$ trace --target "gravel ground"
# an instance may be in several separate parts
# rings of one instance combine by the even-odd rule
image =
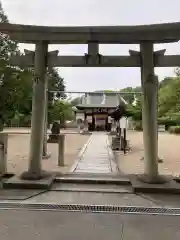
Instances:
[[[51,154],[51,158],[47,160],[42,160],[43,169],[51,171],[62,172],[67,172],[69,168],[74,162],[75,158],[80,150],[87,141],[89,137],[88,135],[80,135],[76,133],[76,130],[68,130],[64,131],[66,135],[65,148],[65,167],[57,167],[58,152],[58,148],[57,144],[48,144],[48,150]],[[13,134],[9,134],[8,147],[8,171],[18,174],[22,172],[27,169],[28,165],[29,143],[30,139],[29,130],[27,129],[9,129],[5,132],[14,132]],[[180,141],[180,136],[176,135],[172,135],[168,133],[159,133],[159,157],[163,159],[164,163],[159,163],[159,173],[170,175],[168,174],[176,175],[180,173],[180,149],[179,145]],[[131,151],[125,155],[121,152],[116,152],[116,157],[119,167],[122,172],[131,174],[134,173],[143,173],[144,166],[144,162],[140,160],[144,155],[143,143],[143,139],[142,132],[128,131],[127,134],[127,139],[130,140]],[[14,133],[19,132],[19,135]]]
[[[89,137],[88,135],[81,135],[77,133],[69,131],[66,131],[65,142],[65,166],[63,167],[59,167],[57,166],[58,156],[58,146],[59,145],[55,144],[48,143],[48,153],[51,153],[51,158],[42,160],[42,168],[45,170],[59,172],[67,172],[73,163],[80,150],[87,141]],[[14,134],[9,134],[8,141],[8,165],[7,163],[8,171],[11,172],[15,173],[18,175],[28,168],[29,142],[30,144],[30,134],[28,134],[29,130],[25,129],[26,130],[20,129],[12,129],[8,131]],[[17,131],[21,132],[20,133],[16,134]],[[8,132],[7,129],[6,132]]]
[[[164,132],[160,133],[159,132],[158,145],[159,150],[158,153],[160,158],[164,161],[163,163],[159,163],[159,172],[162,174],[168,175],[170,174],[175,175],[180,173],[180,136],[171,134]],[[140,159],[144,156],[143,141],[143,136],[142,132],[131,131],[127,131],[127,139],[131,141],[130,142],[131,151],[125,155],[121,152],[122,153],[116,152],[117,161],[120,169],[120,170],[125,173],[142,173],[144,168],[144,162]]]

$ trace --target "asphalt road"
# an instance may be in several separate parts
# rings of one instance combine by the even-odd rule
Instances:
[[[30,240],[80,240],[97,240],[101,239],[106,240],[118,240],[122,239],[129,240],[153,240],[151,239],[157,240],[161,239],[166,240],[180,240],[180,216],[145,215],[98,213],[65,212],[24,210],[0,210],[0,240],[17,240],[21,239]]]

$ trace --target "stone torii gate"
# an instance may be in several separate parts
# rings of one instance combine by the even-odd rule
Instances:
[[[165,55],[165,50],[153,51],[153,44],[158,43],[167,43],[180,41],[180,23],[158,24],[153,25],[131,26],[77,27],[55,27],[35,26],[0,23],[0,32],[9,35],[11,39],[18,41],[20,43],[31,43],[35,44],[35,54],[28,52],[23,56],[14,56],[11,60],[14,65],[33,67],[35,68],[35,72],[33,92],[32,115],[32,123],[28,172],[23,173],[21,177],[24,179],[35,180],[44,178],[46,175],[42,170],[41,165],[43,142],[45,115],[47,81],[46,74],[46,68],[50,66],[53,67],[140,67],[141,71],[141,80],[143,95],[143,128],[144,150],[144,171],[143,180],[147,182],[160,182],[158,172],[158,162],[157,119],[157,101],[158,81],[154,74],[154,67],[169,67],[180,66],[180,56],[172,55]],[[88,44],[88,53],[83,56],[58,56],[55,54],[48,54],[48,44]],[[140,52],[129,50],[129,56],[103,56],[99,54],[99,44],[140,44]]]

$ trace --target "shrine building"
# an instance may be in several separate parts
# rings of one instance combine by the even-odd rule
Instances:
[[[125,103],[127,102],[119,95],[112,92],[113,93],[106,93],[100,92],[102,93],[95,92],[87,93],[82,97],[82,101],[80,105],[76,105],[75,115],[76,113],[76,119],[77,123],[80,123],[87,119],[88,125],[88,130],[91,131],[110,131],[111,127],[112,119],[110,115],[122,101]]]

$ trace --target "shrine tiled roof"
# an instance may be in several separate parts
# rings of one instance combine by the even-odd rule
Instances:
[[[76,107],[79,109],[88,108],[115,108],[122,102],[124,102],[126,105],[126,101],[119,95],[112,93],[100,93],[92,92],[94,93],[89,93],[82,98],[82,103],[77,105]]]

